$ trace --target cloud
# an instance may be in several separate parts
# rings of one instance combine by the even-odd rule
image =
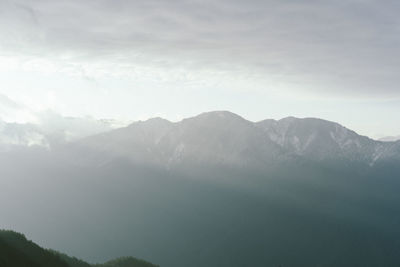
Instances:
[[[25,145],[29,146],[33,145],[37,145],[49,147],[72,141],[88,136],[111,130],[118,127],[126,126],[128,122],[112,120],[99,120],[89,116],[83,117],[66,117],[52,110],[33,111],[25,106],[16,102],[5,95],[0,94],[0,144]]]
[[[92,135],[108,131],[114,129],[113,121],[97,120],[90,117],[65,117],[51,111],[43,111],[37,114],[38,120],[34,123],[25,123],[5,122],[0,120],[0,150],[3,149],[3,145],[40,146],[50,148],[83,138]]]
[[[199,80],[208,75],[224,78],[241,76],[248,80],[259,79],[272,82],[276,86],[284,84],[283,88],[294,88],[315,94],[326,94],[365,97],[400,97],[399,83],[400,33],[399,2],[370,0],[324,1],[305,0],[295,1],[240,1],[214,0],[196,1],[178,0],[162,1],[158,0],[138,1],[114,0],[61,1],[43,0],[34,1],[22,0],[6,1],[0,5],[0,39],[3,53],[46,58],[63,64],[62,70],[90,77],[107,74],[147,75],[172,79],[195,79],[186,73],[203,73]],[[182,73],[177,77],[171,77],[170,73]]]
[[[18,104],[7,96],[2,94],[0,94],[0,107],[3,107],[5,109],[18,109],[22,108],[22,106]]]
[[[23,105],[18,103],[11,99],[7,96],[0,93],[0,120],[6,121],[9,122],[23,122],[32,121],[36,119],[32,111],[28,108]]]
[[[114,128],[113,121],[102,120],[98,120],[91,117],[66,117],[59,114],[51,110],[41,111],[42,112],[37,113],[38,121],[35,125],[40,131],[43,134],[53,142],[60,143],[72,141],[88,136],[111,130]]]

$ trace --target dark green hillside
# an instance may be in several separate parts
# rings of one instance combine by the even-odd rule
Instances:
[[[92,265],[86,262],[75,257],[72,257],[67,255],[63,253],[57,252],[59,251],[50,250],[53,254],[57,255],[71,267],[91,267]]]
[[[124,258],[120,258],[110,261],[109,261],[103,264],[99,264],[93,266],[95,267],[157,267],[157,265],[154,265],[145,261],[131,257],[122,257]]]
[[[11,266],[54,267],[68,267],[68,264],[62,260],[56,255],[40,247],[36,244],[31,241],[27,240],[25,236],[21,234],[11,231],[0,231],[0,243],[1,247],[0,252],[0,266],[10,267]]]
[[[158,267],[158,265],[155,265],[140,259],[138,259],[131,257],[125,257],[119,258],[100,264],[94,264],[92,265],[88,263],[74,257],[71,257],[65,254],[57,252],[58,251],[51,251],[54,253],[60,257],[60,258],[66,262],[67,262],[70,267]]]
[[[0,267],[78,267],[155,267],[157,266],[141,260],[130,257],[120,258],[101,264],[92,265],[76,258],[51,250],[44,249],[31,241],[27,240],[24,235],[13,231],[4,230],[0,230]]]
[[[20,251],[12,247],[6,243],[2,240],[0,240],[0,267],[15,267],[24,266],[39,267],[39,265],[34,262],[26,255]]]

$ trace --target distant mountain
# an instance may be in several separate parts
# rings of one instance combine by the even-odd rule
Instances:
[[[48,148],[55,147],[66,144],[68,142],[74,141],[84,137],[85,137],[114,129],[114,122],[106,120],[97,120],[90,118],[81,118],[65,117],[55,114],[47,114],[42,123],[12,123],[0,121],[0,148],[9,148],[13,146],[23,146],[27,147],[36,146]]]
[[[157,118],[136,122],[126,127],[115,129],[112,121],[100,121],[89,118],[67,118],[54,114],[47,114],[46,124],[24,124],[0,122],[0,150],[12,146],[36,146],[50,148],[60,147],[72,142],[75,148],[92,150],[95,154],[103,153],[107,161],[110,157],[124,157],[138,164],[146,164],[162,166],[169,168],[187,164],[241,165],[264,166],[287,161],[338,162],[350,164],[354,163],[371,166],[379,164],[384,160],[396,159],[395,148],[396,142],[387,140],[381,141],[376,141],[361,135],[337,123],[315,118],[301,118],[290,117],[279,120],[268,119],[258,122],[251,122],[233,113],[226,111],[215,111],[206,113],[174,123],[161,118]]]
[[[399,266],[400,226],[400,142],[380,142],[360,135],[336,123],[312,118],[300,119],[291,117],[280,120],[268,120],[252,122],[230,112],[220,111],[204,113],[175,123],[159,118],[136,122],[126,127],[104,132],[49,149],[29,147],[0,151],[0,205],[2,226],[28,230],[42,244],[62,250],[90,262],[101,262],[124,255],[138,255],[167,267],[305,266],[348,267]],[[64,261],[77,267],[88,267],[86,262],[58,254]],[[132,261],[120,258],[119,263]]]
[[[383,157],[395,143],[384,143],[373,140],[365,136],[358,135],[357,133],[337,123],[319,119],[311,118],[300,119],[292,117],[279,120],[280,121],[270,120],[261,121],[257,124],[264,129],[267,136],[286,150],[286,152],[302,156],[315,161],[328,160],[343,160],[341,161],[364,163],[369,165],[373,165]]]
[[[74,146],[81,148],[87,148],[108,155],[128,158],[132,161],[139,164],[154,164],[169,167],[187,164],[205,164],[244,165],[263,166],[293,160],[304,160],[316,162],[340,162],[349,164],[354,163],[372,166],[384,159],[397,158],[393,153],[394,142],[380,142],[358,134],[336,123],[319,119],[309,118],[302,119],[290,117],[279,120],[265,120],[254,123],[230,112],[225,111],[207,112],[175,123],[159,118],[152,119],[142,122],[136,122],[127,127],[89,137],[79,141]]]
[[[202,114],[193,118],[185,119],[176,124],[160,118],[151,119],[143,122],[136,122],[125,128],[121,128],[113,131],[85,138],[74,145],[81,148],[89,148],[112,155],[126,157],[139,164],[155,164],[165,166],[194,163],[207,164],[229,164],[242,165],[250,162],[257,163],[264,163],[269,161],[275,156],[282,154],[281,148],[269,139],[264,138],[264,134],[255,124],[229,112],[214,112]]]
[[[102,264],[98,264],[92,265],[85,262],[54,251],[44,249],[31,241],[27,240],[24,235],[11,231],[0,230],[0,267],[157,267],[156,265],[137,259],[131,257],[121,258]]]

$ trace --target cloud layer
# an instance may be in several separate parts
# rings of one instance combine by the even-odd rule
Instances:
[[[0,3],[0,43],[3,56],[18,55],[56,60],[67,64],[66,71],[92,76],[95,72],[110,73],[147,73],[148,68],[154,72],[181,73],[184,79],[192,79],[188,73],[204,72],[213,75],[241,76],[247,79],[262,79],[273,82],[277,87],[281,84],[294,85],[290,88],[318,95],[339,95],[365,97],[399,98],[400,44],[400,3],[396,1],[358,0],[336,1],[315,1],[311,0],[291,1],[230,1],[224,0],[189,1],[181,0],[161,1],[157,0],[139,1],[111,0],[62,1],[40,0],[36,1],[20,0],[5,0]]]

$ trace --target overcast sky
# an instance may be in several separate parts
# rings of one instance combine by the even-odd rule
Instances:
[[[229,110],[254,121],[266,118],[281,118],[286,116],[317,117],[336,121],[364,135],[400,135],[400,1],[356,0],[331,1],[295,0],[258,1],[220,0],[185,1],[181,0],[83,0],[0,0],[0,115],[3,120],[32,120],[31,112],[49,110],[68,116],[92,116],[96,118],[112,118],[124,120],[135,120],[158,116],[176,120],[209,110]]]

